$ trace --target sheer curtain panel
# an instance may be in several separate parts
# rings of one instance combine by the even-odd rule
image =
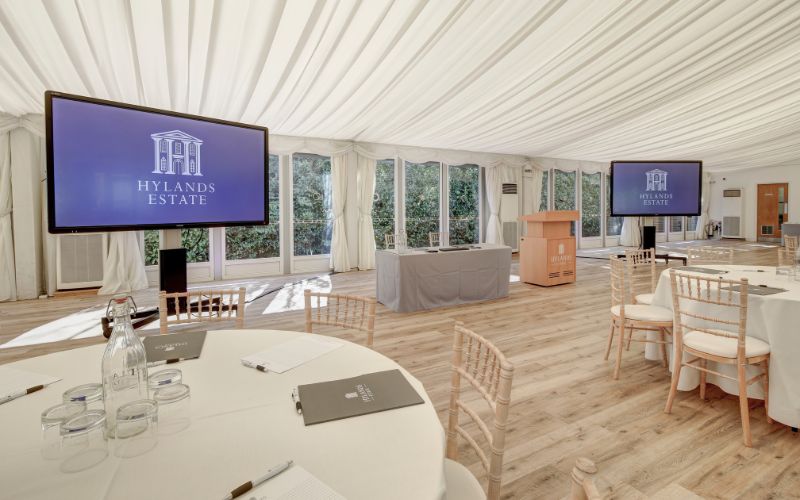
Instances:
[[[136,232],[130,231],[109,233],[109,248],[104,264],[103,285],[97,293],[101,295],[131,292],[147,288],[148,283],[145,271],[144,259]]]
[[[332,156],[331,167],[331,180],[333,223],[331,246],[331,264],[335,272],[345,272],[350,270],[350,264],[346,236],[345,209],[347,193],[347,152],[342,153],[336,153]]]
[[[16,287],[11,216],[12,206],[11,179],[11,161],[9,137],[9,132],[0,132],[0,301],[16,300]]]
[[[362,270],[375,269],[375,252],[376,248],[372,216],[372,211],[375,191],[376,173],[376,160],[358,155],[358,178],[357,182],[359,218],[358,231],[358,268]]]
[[[711,175],[705,171],[703,175],[701,197],[701,213],[698,218],[695,233],[695,239],[706,239],[707,235],[706,234],[705,227],[709,220],[709,216],[708,214],[710,205],[711,191],[710,187]]]

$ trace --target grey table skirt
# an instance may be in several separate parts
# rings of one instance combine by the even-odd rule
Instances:
[[[512,249],[506,245],[480,244],[481,248],[461,251],[430,253],[419,251],[403,254],[387,250],[376,251],[377,300],[396,312],[409,312],[504,297],[508,294]]]

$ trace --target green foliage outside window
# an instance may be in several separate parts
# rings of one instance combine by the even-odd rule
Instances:
[[[582,237],[601,237],[601,173],[590,174],[582,173],[581,178],[581,205],[582,203],[581,223]]]
[[[439,232],[440,198],[440,176],[441,170],[439,162],[413,163],[407,161],[405,165],[406,179],[406,223],[407,243],[409,247],[425,247],[429,245],[429,232]]]
[[[623,219],[622,217],[611,217],[611,199],[610,192],[611,194],[610,176],[606,174],[606,234],[609,236],[617,236],[621,234]]]
[[[449,242],[452,245],[479,243],[479,208],[480,196],[479,184],[480,169],[477,165],[468,164],[448,167],[449,183]]]
[[[181,246],[187,249],[187,263],[191,263],[208,262],[210,258],[209,247],[209,230],[205,228],[185,228],[181,230]]]
[[[160,230],[144,230],[144,242],[145,266],[158,265],[159,259],[159,250],[160,244],[159,240]]]
[[[549,208],[549,201],[548,197],[549,189],[549,171],[544,171],[543,174],[542,180],[541,199],[540,204],[539,211],[547,211]]]
[[[307,255],[318,255],[329,254],[332,234],[331,173],[331,165],[330,158],[318,155],[302,153],[292,155],[293,167],[293,191],[294,255],[298,256]]]
[[[576,182],[576,172],[565,172],[558,170],[554,170],[554,210],[576,210],[575,200]]]
[[[279,221],[280,212],[279,191],[279,157],[275,155],[269,155],[268,195],[269,224],[260,226],[251,226],[229,227],[225,229],[226,247],[226,260],[236,260],[280,257],[280,244]]]
[[[376,163],[376,176],[375,191],[372,212],[374,233],[376,244],[376,248],[380,249],[385,247],[385,235],[395,233],[395,190],[394,186],[395,178],[395,162],[391,159],[386,160],[378,160]]]

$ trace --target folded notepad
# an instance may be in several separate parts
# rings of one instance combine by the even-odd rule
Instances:
[[[283,373],[341,347],[343,343],[339,341],[311,335],[306,335],[277,345],[263,351],[240,358],[245,362],[263,366],[268,372]]]
[[[263,489],[263,493],[257,490],[253,493],[260,500],[346,500],[346,499],[299,465],[292,465],[290,469],[264,484],[259,490]]]

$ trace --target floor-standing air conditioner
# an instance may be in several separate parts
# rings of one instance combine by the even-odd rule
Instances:
[[[744,190],[740,188],[731,188],[723,190],[722,213],[722,238],[745,238],[743,225],[744,219]]]
[[[511,247],[513,251],[518,251],[519,247],[519,209],[518,186],[516,183],[504,183],[502,186],[502,193],[500,211],[500,218],[504,244]]]
[[[56,273],[57,289],[62,290],[95,287],[102,286],[103,276],[103,266],[106,254],[107,244],[107,233],[102,233],[73,234],[58,235],[56,249]]]

